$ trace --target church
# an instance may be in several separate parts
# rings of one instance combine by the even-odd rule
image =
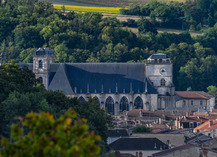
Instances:
[[[109,113],[114,115],[118,115],[122,112],[131,110],[135,108],[139,108],[154,111],[154,110],[163,109],[167,107],[175,107],[175,88],[173,84],[172,65],[171,59],[166,54],[153,54],[148,58],[146,63],[54,63],[54,50],[47,48],[39,48],[33,52],[33,63],[23,64],[19,64],[20,67],[26,66],[34,72],[46,89],[55,91],[60,90],[68,96],[71,97],[76,97],[81,101],[87,101],[89,97],[95,98],[100,105],[100,107],[104,109]]]
[[[46,89],[55,91],[59,90],[66,94],[69,97],[77,97],[79,101],[87,101],[89,97],[95,98],[101,108],[105,109],[109,114],[118,115],[124,111],[129,111],[136,108],[139,109],[143,109],[152,111],[169,108],[175,108],[177,95],[176,94],[173,82],[173,63],[168,55],[160,53],[151,55],[147,60],[146,63],[54,63],[54,50],[47,48],[40,48],[33,51],[33,63],[19,63],[20,67],[26,66],[35,73],[36,77],[40,79],[41,84],[43,84]]]

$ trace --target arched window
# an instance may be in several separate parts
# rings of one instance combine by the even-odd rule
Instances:
[[[143,109],[143,102],[141,98],[141,97],[138,96],[135,100],[134,102],[134,106],[138,109]]]
[[[43,63],[40,59],[39,62],[39,69],[42,69]]]
[[[129,104],[127,98],[125,96],[121,98],[120,103],[120,110],[118,111],[122,112],[125,111],[129,111]]]
[[[105,107],[108,113],[114,115],[114,99],[113,101],[112,97],[109,96],[106,100]]]
[[[42,86],[43,82],[43,78],[41,77],[39,77],[40,83]]]
[[[161,79],[161,80],[160,84],[161,82],[161,86],[165,86],[166,81],[164,80],[166,79]]]
[[[81,95],[78,100],[81,102],[85,102],[85,100]]]

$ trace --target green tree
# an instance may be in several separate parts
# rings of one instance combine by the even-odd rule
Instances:
[[[143,18],[137,21],[138,29],[139,33],[145,33],[150,32],[154,34],[157,34],[157,30],[154,24],[149,21],[148,19]]]
[[[135,128],[134,128],[132,132],[133,133],[151,133],[152,132],[151,129],[145,126],[139,126]]]
[[[63,43],[59,45],[58,45],[54,48],[55,56],[55,62],[62,63],[66,62],[68,57],[67,58],[67,53],[69,53],[69,51],[65,44]]]
[[[43,112],[38,114],[39,113],[30,112],[23,118],[19,117],[20,123],[12,125],[11,138],[14,141],[12,142],[5,138],[1,139],[1,146],[5,148],[0,150],[2,156],[34,156],[39,157],[50,156],[75,156],[79,157],[88,156],[99,156],[100,151],[100,147],[95,142],[101,140],[100,136],[95,135],[94,132],[89,133],[88,129],[89,129],[88,125],[86,124],[87,120],[85,119],[78,119],[75,111],[71,110],[62,115],[59,119],[55,120],[52,114]]]
[[[217,105],[217,87],[212,85],[208,87],[207,86],[208,93],[214,96],[215,96],[215,105]]]

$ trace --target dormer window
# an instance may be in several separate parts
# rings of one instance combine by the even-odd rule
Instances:
[[[165,82],[166,83],[165,79],[161,79],[161,83],[160,81],[161,86],[165,86]]]
[[[40,59],[39,64],[39,69],[42,69],[43,63]]]

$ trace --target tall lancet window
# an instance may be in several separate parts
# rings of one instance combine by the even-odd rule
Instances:
[[[43,63],[40,59],[39,62],[39,69],[42,69]]]
[[[43,82],[43,78],[41,77],[39,77],[40,83],[42,86]]]
[[[161,79],[161,80],[160,84],[161,82],[161,86],[165,86],[166,81],[164,80],[166,79]]]

